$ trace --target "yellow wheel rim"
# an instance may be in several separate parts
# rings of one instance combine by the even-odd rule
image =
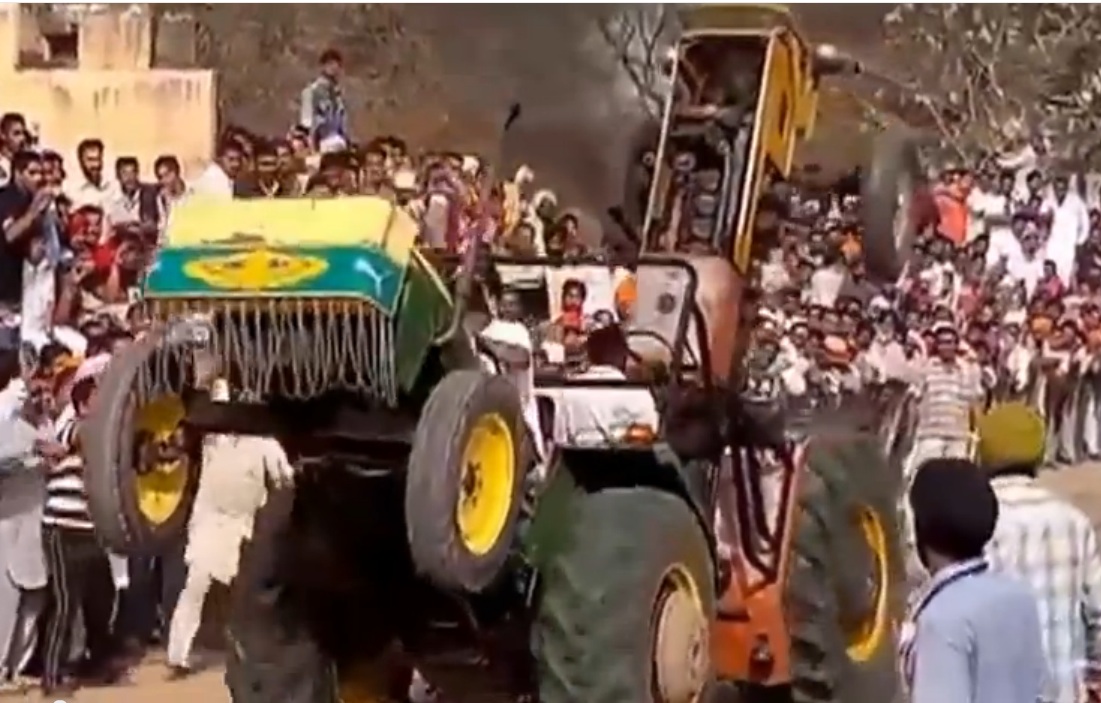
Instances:
[[[653,605],[652,621],[651,688],[654,700],[675,703],[699,700],[704,688],[709,659],[708,616],[705,612],[698,583],[687,566],[678,563],[668,569],[660,581]]]
[[[659,591],[677,591],[682,592],[689,596],[695,607],[703,614],[704,609],[698,584],[688,567],[683,564],[678,563],[668,569],[663,577]]]
[[[859,517],[861,532],[873,558],[873,572],[874,584],[873,607],[867,618],[851,631],[847,651],[849,658],[856,662],[866,662],[873,658],[887,639],[890,627],[888,598],[890,590],[888,582],[889,578],[888,549],[885,531],[878,514],[866,507],[861,507]]]
[[[165,524],[177,511],[183,502],[189,479],[188,459],[184,457],[169,461],[155,460],[136,475],[137,508],[149,522],[155,525]],[[155,397],[138,408],[135,417],[137,430],[153,448],[171,440],[184,419],[185,411],[182,400],[178,395],[168,394]],[[143,458],[150,452],[144,451],[150,447],[141,447],[137,455]]]
[[[462,541],[468,551],[477,556],[485,555],[499,542],[511,511],[516,472],[513,438],[509,426],[499,414],[491,413],[478,418],[470,433],[463,453],[459,497],[456,509],[456,521]]]

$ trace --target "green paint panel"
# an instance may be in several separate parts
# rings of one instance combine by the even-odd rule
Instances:
[[[342,247],[215,247],[163,248],[158,254],[146,279],[144,295],[148,298],[268,298],[272,297],[351,298],[368,301],[387,314],[393,314],[401,298],[406,269],[386,256],[381,250],[364,246]]]

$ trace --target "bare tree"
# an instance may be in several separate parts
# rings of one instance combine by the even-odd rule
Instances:
[[[663,70],[663,65],[667,51],[674,41],[676,30],[676,14],[665,4],[650,5],[616,5],[596,22],[599,35],[623,76],[630,84],[637,96],[641,106],[651,117],[660,114],[667,84]]]
[[[914,67],[900,76],[900,82],[910,93],[910,99],[928,111],[943,139],[959,156],[970,158],[982,153],[999,153],[1019,147],[1024,141],[1042,138],[1051,146],[1056,157],[1071,161],[1097,161],[1101,154],[1101,49],[1094,40],[1101,27],[1101,9],[1091,4],[999,4],[989,5],[954,3],[928,4],[906,3],[898,5],[884,20],[891,66]]]

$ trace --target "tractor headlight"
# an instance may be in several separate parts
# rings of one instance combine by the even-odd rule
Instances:
[[[213,326],[208,316],[199,314],[194,314],[174,320],[169,326],[164,339],[170,345],[208,346],[213,338]]]

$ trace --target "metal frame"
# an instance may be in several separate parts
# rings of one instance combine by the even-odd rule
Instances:
[[[684,259],[677,256],[644,254],[633,262],[636,266],[652,265],[678,268],[687,273],[689,280],[674,339],[670,341],[672,356],[670,370],[670,383],[680,380],[685,369],[684,361],[687,349],[687,340],[690,321],[695,323],[698,340],[698,370],[707,384],[711,385],[711,366],[710,351],[706,344],[707,337],[706,322],[696,302],[699,280],[696,270]],[[490,255],[486,258],[494,264],[556,268],[571,266],[592,266],[609,267],[607,260],[594,256],[562,258],[552,257],[525,257]],[[580,380],[562,379],[543,387],[647,387],[651,385],[644,382],[627,380]],[[444,255],[441,260],[448,263],[459,261],[458,255]],[[465,313],[465,304],[461,311],[457,300],[455,311],[456,317]],[[461,326],[461,320],[452,320],[452,326]],[[462,277],[462,272],[456,282],[457,297],[459,283]],[[471,257],[463,256],[464,266]]]

